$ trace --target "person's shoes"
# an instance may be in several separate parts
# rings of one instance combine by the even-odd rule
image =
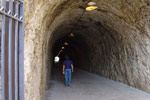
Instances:
[[[68,82],[68,86],[71,86],[70,82],[69,84]]]
[[[68,87],[66,84],[65,87]]]

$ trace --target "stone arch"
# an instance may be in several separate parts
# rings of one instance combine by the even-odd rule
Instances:
[[[149,17],[148,19],[149,11],[148,6],[146,1],[129,1],[127,2],[123,0],[117,1],[95,0],[99,7],[97,10],[90,12],[85,12],[82,18],[78,20],[79,17],[82,13],[88,1],[86,0],[78,0],[75,2],[72,0],[68,1],[64,0],[54,0],[44,1],[38,0],[30,1],[26,0],[26,10],[25,35],[25,97],[27,99],[38,100],[42,99],[42,95],[46,86],[47,81],[49,78],[50,72],[49,74],[52,61],[51,51],[53,46],[55,42],[70,32],[70,31],[79,20],[79,24],[75,28],[79,30],[74,30],[73,32],[84,37],[85,41],[87,45],[89,56],[90,66],[92,66],[88,68],[80,67],[83,69],[117,81],[123,82],[133,87],[138,88],[145,91],[150,91],[149,80],[149,67],[150,58],[148,55],[150,54],[149,49],[150,47],[148,43],[150,42],[149,35]]]

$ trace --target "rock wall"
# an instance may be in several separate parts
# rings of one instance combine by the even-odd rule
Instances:
[[[85,12],[80,21],[82,22],[78,22],[79,17],[82,13],[88,1],[86,0],[76,0],[76,2],[73,0],[25,0],[25,41],[24,39],[25,47],[25,59],[24,64],[25,74],[24,72],[25,80],[25,100],[42,100],[44,91],[46,87],[47,80],[49,79],[52,65],[52,47],[57,40],[63,36],[67,35],[73,27],[75,27],[76,23],[79,23],[74,31],[74,33],[81,35],[85,40],[88,49],[85,55],[90,54],[87,56],[85,58],[83,53],[83,59],[87,58],[87,63],[83,62],[79,63],[82,69],[90,71],[117,81],[123,82],[133,87],[138,88],[145,91],[150,92],[150,28],[150,2],[147,0],[137,0],[139,1],[132,0],[128,1],[124,0],[95,0],[99,8],[97,10],[90,12]]]

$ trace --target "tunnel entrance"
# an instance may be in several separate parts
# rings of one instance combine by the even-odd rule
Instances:
[[[117,81],[122,82],[136,88],[145,88],[146,90],[145,85],[144,85],[140,83],[139,85],[139,81],[140,77],[136,77],[139,75],[139,70],[137,70],[141,67],[138,65],[138,59],[140,58],[139,53],[139,47],[142,51],[142,47],[138,45],[143,43],[140,38],[140,35],[138,30],[136,31],[134,30],[118,17],[115,17],[114,20],[118,19],[118,22],[112,22],[112,15],[106,17],[105,15],[100,15],[102,14],[98,12],[99,10],[98,9],[94,11],[90,12],[86,12],[85,10],[80,7],[78,8],[81,10],[79,15],[75,10],[76,14],[71,15],[73,17],[66,17],[66,15],[63,15],[57,18],[56,21],[57,22],[64,17],[66,18],[60,22],[53,30],[51,33],[51,36],[49,40],[49,56],[52,60],[50,64],[51,69],[53,65],[52,61],[53,62],[55,56],[60,55],[60,62],[62,63],[63,60],[65,55],[69,55],[74,62],[75,66],[81,69],[85,70],[89,72],[95,73],[101,76]],[[69,45],[64,45],[66,41]],[[69,35],[74,34],[73,38]],[[50,68],[50,72],[52,71]],[[67,14],[69,15],[72,13]],[[145,79],[142,80],[145,81]],[[93,16],[96,15],[98,16]]]
[[[66,24],[63,23],[58,26],[57,27],[53,33],[50,42],[52,51],[50,55],[51,55],[52,59],[53,60],[55,56],[59,55],[60,57],[60,64],[62,64],[65,55],[69,55],[74,62],[75,66],[81,69],[85,70],[89,72],[95,73],[101,76],[109,78],[113,80],[119,81],[134,87],[138,87],[139,83],[137,86],[136,84],[138,80],[134,80],[134,79],[138,74],[136,62],[136,57],[137,59],[135,45],[131,40],[134,38],[130,33],[126,33],[126,35],[122,33],[118,33],[118,32],[107,25],[103,23],[97,19],[90,16],[88,16],[89,12],[84,12],[86,13],[82,13],[82,17],[78,17],[81,19],[71,21]],[[51,66],[54,66],[54,62],[53,65],[51,62]],[[69,43],[66,46],[65,43]],[[72,32],[70,31],[75,30]],[[73,36],[70,35],[73,34]]]
[[[91,11],[84,11],[88,6],[89,0],[78,0],[75,2],[72,0],[52,0],[44,1],[36,0],[35,2],[29,1],[26,2],[26,12],[25,16],[26,20],[25,25],[25,58],[24,65],[25,75],[25,95],[26,99],[30,100],[30,98],[37,100],[43,97],[43,93],[48,85],[46,85],[51,76],[52,72],[52,68],[54,65],[54,57],[58,55],[60,56],[60,62],[62,62],[64,55],[68,54],[74,62],[75,66],[86,71],[117,81],[121,82],[138,89],[148,92],[150,91],[150,71],[149,67],[150,63],[150,54],[149,47],[150,49],[149,22],[149,2],[146,0],[139,1],[111,0],[93,0],[96,4],[95,10]],[[68,37],[72,32],[75,37]],[[64,45],[66,41],[70,45]]]

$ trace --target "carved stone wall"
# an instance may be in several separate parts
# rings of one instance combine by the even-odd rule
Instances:
[[[46,87],[47,80],[49,79],[52,65],[52,48],[55,42],[59,40],[62,37],[67,35],[73,27],[77,27],[73,32],[84,38],[85,43],[87,48],[86,52],[80,52],[84,55],[78,55],[81,53],[75,52],[77,53],[76,57],[81,56],[80,58],[86,59],[78,63],[79,67],[86,70],[100,75],[114,80],[122,82],[131,86],[142,90],[150,93],[150,28],[150,4],[149,0],[93,0],[98,4],[98,9],[94,11],[89,12],[85,12],[81,19],[78,20],[87,4],[88,0],[29,0],[25,0],[25,41],[24,39],[25,47],[25,58],[24,65],[25,74],[24,72],[25,80],[25,100],[42,100],[44,91]]]

